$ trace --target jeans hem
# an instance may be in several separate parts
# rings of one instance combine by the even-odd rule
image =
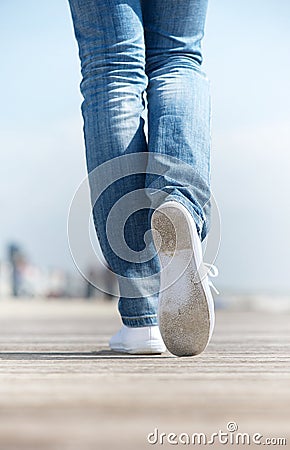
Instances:
[[[124,325],[130,327],[143,327],[147,326],[158,325],[157,318],[157,314],[155,315],[150,315],[138,317],[121,317]]]

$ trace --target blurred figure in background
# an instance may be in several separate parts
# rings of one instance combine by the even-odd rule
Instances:
[[[94,264],[94,266],[89,266],[87,270],[87,274],[85,292],[85,298],[89,299],[97,297],[110,301],[114,300],[117,294],[117,282],[116,278],[112,272],[107,265],[101,265],[97,268]]]
[[[12,296],[17,297],[21,294],[22,283],[23,277],[23,269],[25,265],[25,259],[23,253],[18,245],[12,243],[8,245],[8,260],[11,265],[11,276],[12,292]]]

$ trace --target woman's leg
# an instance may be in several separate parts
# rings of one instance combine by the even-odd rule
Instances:
[[[92,174],[95,168],[117,157],[148,151],[143,129],[144,122],[141,116],[144,109],[143,93],[146,87],[144,36],[140,0],[70,0],[71,9],[76,37],[78,41],[82,72],[81,92],[84,98],[82,106],[88,172]],[[102,250],[108,263],[119,279],[120,292],[119,309],[124,324],[131,327],[139,327],[157,324],[156,310],[158,298],[158,276],[153,276],[158,272],[159,264],[152,245],[147,248],[148,261],[137,257],[144,249],[144,236],[148,229],[149,202],[144,192],[146,163],[142,173],[136,173],[119,179],[112,184],[109,179],[115,176],[116,167],[122,173],[128,169],[126,161],[121,158],[119,164],[106,167],[101,177],[108,177],[108,187],[98,199],[93,209],[94,222]],[[109,214],[116,202],[135,191],[140,193],[134,204],[135,211],[125,223],[115,215],[114,222],[109,223],[113,241],[114,234],[118,236],[124,227],[125,238],[129,247],[135,251],[133,260],[120,250],[121,257],[111,248],[107,230]],[[94,189],[94,176],[90,180],[92,192]],[[150,276],[154,277],[148,282]]]
[[[149,81],[147,90],[149,139],[148,148],[150,153],[146,186],[160,190],[167,194],[166,200],[177,200],[189,209],[195,220],[200,237],[205,238],[209,227],[210,197],[210,106],[209,83],[201,69],[202,58],[201,49],[201,40],[203,36],[207,5],[207,0],[142,0],[143,18],[145,33],[146,57],[146,71]],[[157,206],[160,201],[160,195],[151,194],[152,206]],[[155,176],[156,172],[163,175]]]
[[[210,101],[208,82],[200,67],[202,62],[201,48],[207,4],[206,0],[142,0],[143,20],[145,31],[146,63],[146,71],[149,81],[147,92],[148,104],[148,145],[149,155],[146,180],[146,187],[157,191],[147,193],[152,200],[152,209],[158,207],[152,217],[152,225],[162,242],[159,253],[162,269],[160,273],[160,292],[158,310],[158,319],[161,335],[168,350],[177,356],[192,356],[201,353],[209,343],[214,328],[214,303],[202,258],[201,239],[205,238],[208,230],[210,190]]]

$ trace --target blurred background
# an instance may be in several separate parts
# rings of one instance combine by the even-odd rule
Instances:
[[[220,0],[210,2],[204,44],[204,67],[211,81],[212,99],[212,186],[219,208],[222,222],[220,251],[216,262],[220,270],[217,286],[221,292],[220,305],[262,303],[274,308],[290,308],[290,267],[288,254],[290,249],[290,204],[289,200],[290,184],[290,92],[289,27],[290,3],[286,0],[246,0],[240,1]],[[47,2],[13,0],[2,0],[0,4],[1,94],[0,125],[0,203],[1,207],[0,234],[0,299],[11,296],[28,297],[92,297],[101,295],[89,286],[77,271],[70,254],[67,236],[67,219],[70,203],[77,188],[86,174],[79,87],[80,75],[78,56],[67,2],[58,0]],[[95,267],[88,261],[88,273],[93,271],[93,277],[105,277],[102,267]]]

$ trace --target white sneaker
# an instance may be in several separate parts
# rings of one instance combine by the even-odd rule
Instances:
[[[157,250],[160,246],[159,253],[160,263],[162,268],[160,276],[160,292],[158,311],[159,328],[166,347],[172,353],[178,356],[191,356],[199,354],[205,349],[210,340],[213,331],[215,318],[213,297],[209,286],[213,286],[205,272],[205,266],[210,266],[202,263],[202,248],[193,217],[184,206],[176,201],[167,201],[155,210],[152,216],[153,239]],[[217,270],[213,265],[214,271],[208,273],[213,276],[217,276]],[[201,277],[201,271],[205,273]]]
[[[135,328],[122,325],[121,329],[114,335],[110,338],[109,344],[111,349],[118,352],[133,354],[160,354],[166,351],[166,348],[163,342],[159,329],[157,325],[153,326],[139,327]]]

